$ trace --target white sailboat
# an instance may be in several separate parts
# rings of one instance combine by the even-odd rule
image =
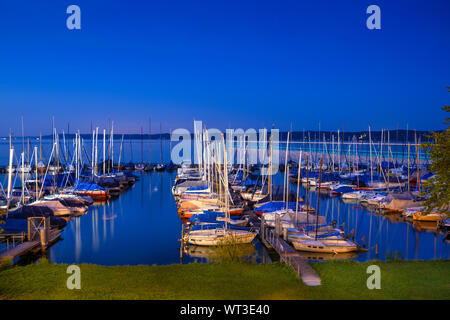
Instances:
[[[256,236],[256,232],[242,230],[228,229],[228,221],[230,217],[229,212],[229,200],[228,166],[225,164],[223,171],[223,180],[221,179],[223,183],[223,189],[225,204],[225,223],[223,227],[219,227],[212,229],[203,229],[190,231],[187,236],[187,241],[191,244],[202,246],[215,246],[231,244],[246,244],[251,243]],[[222,135],[224,163],[227,164],[227,153],[225,150],[225,145],[223,135]],[[220,171],[217,173],[222,177]]]
[[[303,235],[298,235],[296,239],[291,237],[291,242],[296,250],[303,251],[311,252],[330,253],[345,253],[349,252],[356,251],[358,248],[357,244],[350,240],[345,239],[339,234],[334,233],[330,233],[330,236],[327,236],[327,233],[319,234],[318,223],[318,218],[316,219],[314,236],[307,233]],[[322,165],[323,159],[321,159],[320,164],[319,177],[318,181],[319,189],[321,183]],[[317,209],[317,218],[319,217],[319,211],[320,197],[316,197],[318,198]]]

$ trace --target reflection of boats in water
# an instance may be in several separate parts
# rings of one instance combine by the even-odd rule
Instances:
[[[104,200],[106,201],[102,201],[94,200],[92,204],[92,206],[101,206],[105,205],[108,201]]]
[[[104,220],[113,220],[117,218],[117,215],[115,214],[111,214],[113,215],[109,215],[107,216],[105,215],[101,218]]]
[[[384,213],[383,217],[390,221],[388,222],[394,223],[405,222],[405,221],[404,217],[400,214],[391,214],[385,215]]]
[[[189,255],[190,257],[195,258],[215,259],[217,256],[216,247],[207,246],[191,245],[187,245],[185,248],[185,253]],[[243,255],[241,256],[251,257],[257,252],[255,248],[252,244],[239,244],[236,253]]]
[[[417,221],[416,221],[413,221],[413,226],[419,231],[429,231],[436,232],[438,229],[438,223],[436,222]]]
[[[215,252],[213,248],[212,247],[198,246],[194,245],[190,245],[185,247],[186,252],[190,257],[197,258],[208,258],[206,259],[212,258],[215,256]]]
[[[335,253],[312,252],[298,251],[298,252],[303,259],[308,260],[317,261],[338,260],[354,259],[358,256],[359,252],[352,252],[333,254]]]

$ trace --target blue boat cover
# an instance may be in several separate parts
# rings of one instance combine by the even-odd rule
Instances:
[[[282,201],[271,201],[253,210],[257,213],[266,213],[284,209],[286,209],[286,203]],[[296,210],[296,202],[288,202],[288,209],[295,210]],[[300,206],[299,204],[299,208],[300,210]]]

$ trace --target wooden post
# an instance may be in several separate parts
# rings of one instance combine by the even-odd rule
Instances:
[[[32,241],[31,236],[31,218],[29,218],[31,217],[27,218],[27,233],[28,231],[27,235],[28,241]]]
[[[352,239],[354,242],[355,238],[355,229],[352,229]]]
[[[260,234],[263,241],[264,243],[265,233],[264,235],[265,231],[265,225],[264,227],[265,220],[263,214],[261,217],[260,233]]]
[[[378,259],[378,242],[375,247],[376,258]]]
[[[345,235],[345,222],[342,223],[343,232]]]
[[[41,249],[44,250],[46,249],[48,243],[47,232],[46,228],[44,227],[39,229],[40,235]]]
[[[366,244],[365,236],[364,234],[363,239],[363,248],[365,248],[365,242]]]
[[[180,255],[180,261],[182,265],[183,256],[184,242],[184,225],[182,221],[181,225],[182,227],[181,238]]]
[[[288,235],[287,230],[288,232],[287,228],[283,228],[283,237],[286,242],[287,240],[287,236],[288,238],[287,233]]]

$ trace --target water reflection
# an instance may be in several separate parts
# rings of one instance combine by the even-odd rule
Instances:
[[[176,174],[175,172],[153,172],[140,174],[135,186],[107,203],[97,203],[89,208],[87,214],[72,219],[63,232],[63,240],[55,244],[50,250],[51,261],[69,263],[92,263],[110,265],[162,264],[200,262],[209,262],[209,257],[205,255],[211,248],[180,247],[181,229],[181,222],[178,216],[175,202],[170,191]],[[331,259],[352,259],[360,261],[395,259],[448,259],[450,255],[450,245],[444,233],[440,232],[435,223],[407,222],[399,215],[382,215],[377,211],[369,210],[357,203],[344,201],[338,197],[334,197],[324,193],[313,192],[310,193],[310,203],[317,204],[317,196],[321,196],[319,213],[326,217],[328,222],[336,221],[337,225],[345,229],[346,234],[354,234],[355,240],[361,245],[365,244],[368,252],[357,254],[331,256],[306,253],[301,254],[312,261],[321,261]],[[261,245],[257,239],[253,244],[256,251],[256,261],[260,263],[269,262],[277,258]],[[301,186],[300,194],[304,199],[307,191]],[[378,245],[378,257],[375,251]]]

